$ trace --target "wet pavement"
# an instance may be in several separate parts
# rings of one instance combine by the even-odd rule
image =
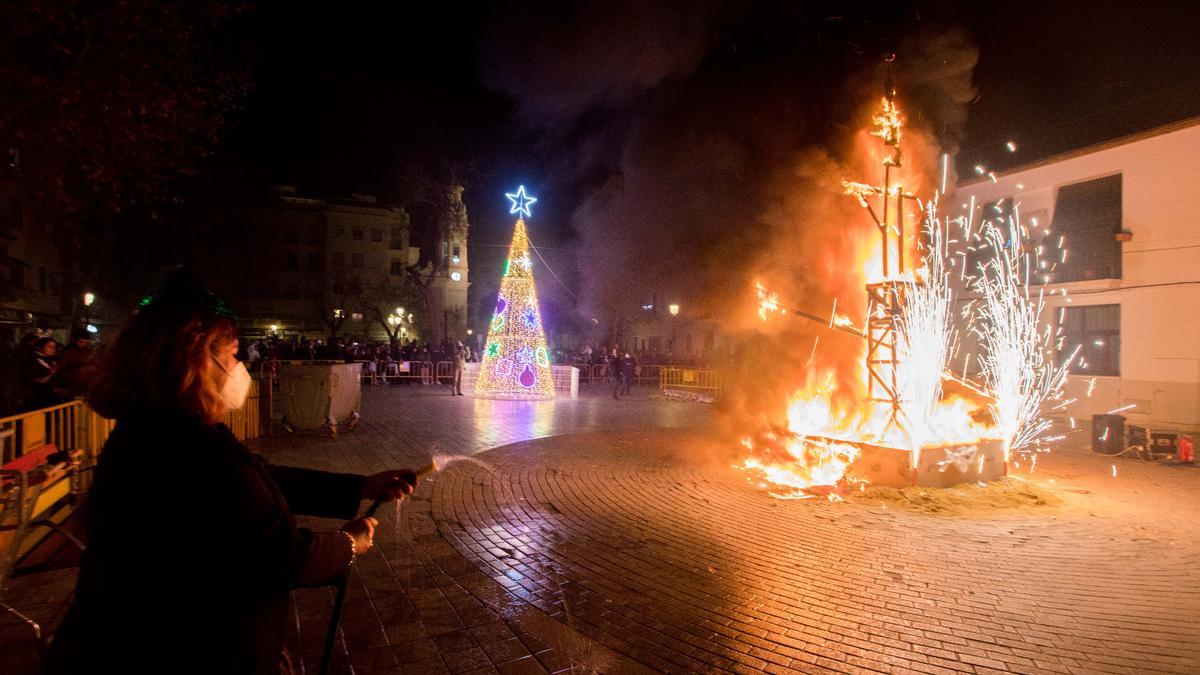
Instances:
[[[733,467],[737,445],[715,441],[708,405],[652,399],[647,390],[620,402],[595,394],[575,400],[523,403],[455,398],[416,386],[367,388],[359,429],[334,439],[318,434],[277,435],[252,444],[276,463],[359,473],[422,464],[433,451],[468,457],[448,464],[400,508],[384,508],[375,550],[359,559],[347,597],[334,672],[775,672],[1199,672],[1200,657],[1200,470],[1105,458],[1067,449],[1043,458],[1024,480],[1057,498],[1059,504],[947,517],[920,513],[877,501],[777,500]],[[333,595],[331,588],[297,591],[289,644],[310,674],[316,671]],[[10,600],[52,623],[74,580],[69,570],[14,583]],[[0,658],[24,653],[11,619],[2,620]],[[306,520],[314,528],[335,528],[337,522]]]

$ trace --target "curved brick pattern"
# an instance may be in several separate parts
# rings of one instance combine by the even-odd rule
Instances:
[[[899,672],[1195,672],[1200,665],[1200,593],[1193,582],[1196,542],[1168,529],[1149,533],[1143,522],[1118,524],[1078,515],[1062,520],[1025,516],[954,520],[819,501],[777,501],[751,486],[727,464],[695,461],[699,440],[678,435],[631,436],[594,435],[524,443],[479,455],[490,467],[461,463],[443,473],[433,488],[433,516],[444,538],[517,597],[614,650],[661,671],[768,669]]]
[[[435,395],[420,387],[367,388],[359,430],[333,439],[320,434],[278,435],[255,443],[273,462],[341,471],[363,472],[423,463],[435,441],[447,452],[475,456],[449,465],[399,510],[384,509],[374,551],[361,557],[349,588],[334,673],[498,673],[794,670],[804,672],[1199,672],[1200,594],[1191,579],[1200,566],[1200,472],[1119,460],[1120,480],[1111,478],[1111,460],[1082,452],[1057,452],[1039,461],[1037,480],[1076,500],[1061,510],[969,520],[935,518],[856,504],[776,501],[750,485],[703,434],[710,429],[708,406],[634,398],[617,402],[604,395],[524,404]],[[332,601],[330,588],[297,591],[288,648],[315,673]],[[70,571],[16,579],[8,597],[50,627],[57,622],[75,579]],[[15,672],[37,672],[29,632],[10,618],[0,625],[0,659]],[[310,520],[307,524],[330,530],[340,523]],[[687,428],[693,433],[646,431],[662,427]]]

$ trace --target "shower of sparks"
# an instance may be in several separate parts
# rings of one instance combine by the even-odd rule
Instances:
[[[871,134],[880,138],[888,145],[895,147],[900,145],[902,121],[897,107],[891,97],[884,97],[882,101],[882,111],[872,120],[876,128]]]
[[[1130,410],[1136,407],[1136,404],[1132,404],[1124,406],[1106,412],[1105,414],[1116,414]]]
[[[935,411],[942,397],[942,379],[949,360],[954,354],[956,335],[952,319],[953,296],[947,266],[946,234],[937,216],[937,198],[925,206],[927,244],[924,252],[925,268],[925,282],[908,284],[904,302],[896,323],[898,360],[903,366],[898,370],[900,399],[909,424],[909,430],[914,451],[934,438],[933,422]]]
[[[758,308],[758,316],[765,322],[768,318],[768,314],[773,313],[783,313],[784,311],[780,306],[777,293],[768,291],[761,283],[756,282],[756,293],[759,301]]]
[[[995,400],[990,406],[994,420],[1006,443],[1006,455],[1034,443],[1052,424],[1042,413],[1043,403],[1061,398],[1070,363],[1075,361],[1080,349],[1077,345],[1068,358],[1056,364],[1053,356],[1055,339],[1048,326],[1043,331],[1038,323],[1044,309],[1043,290],[1032,297],[1027,284],[1029,259],[1022,246],[1021,229],[1014,218],[1004,227],[986,223],[984,229],[993,257],[981,265],[972,285],[982,301],[971,331],[977,335],[984,350],[980,358],[984,379]]]

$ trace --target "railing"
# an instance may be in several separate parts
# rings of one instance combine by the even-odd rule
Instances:
[[[572,365],[580,371],[580,383],[585,384],[599,383],[604,384],[611,383],[612,371],[612,364],[596,364],[576,363]],[[635,365],[634,384],[658,384],[660,380],[660,370],[668,366],[650,365]]]
[[[669,367],[663,367],[659,369],[660,381],[660,391],[681,391],[713,395],[719,394],[721,388],[719,371],[711,370]]]
[[[374,368],[370,368],[371,361],[355,361],[362,364],[362,377],[364,381],[372,384],[387,383],[391,381],[401,382],[408,381],[419,381],[424,384],[434,384],[442,365],[450,362],[440,362],[436,364],[430,361],[401,361],[377,362]],[[405,371],[403,364],[408,364]]]
[[[0,418],[0,463],[6,463],[46,444],[52,444],[63,450],[78,449],[85,451],[85,462],[96,459],[116,421],[104,418],[79,399],[49,407]],[[229,413],[223,421],[240,441],[263,436],[263,402],[260,393],[260,378],[254,378],[245,404],[241,409]]]

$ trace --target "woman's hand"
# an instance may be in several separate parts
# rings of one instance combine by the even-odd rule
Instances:
[[[362,498],[373,500],[381,497],[383,501],[396,500],[410,494],[414,491],[417,481],[416,474],[410,470],[404,469],[380,472],[366,477],[363,486]]]
[[[354,519],[341,528],[341,531],[345,532],[353,537],[355,546],[355,555],[360,556],[369,550],[373,545],[373,536],[378,523],[377,519],[370,517]]]

